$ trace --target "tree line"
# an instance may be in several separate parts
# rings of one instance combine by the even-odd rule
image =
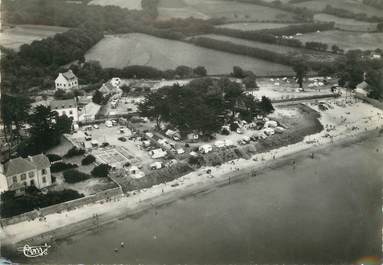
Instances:
[[[299,56],[291,54],[284,54],[269,50],[238,44],[233,43],[228,41],[217,40],[206,37],[195,37],[190,40],[193,44],[207,48],[243,55],[249,56],[273,62],[286,65],[293,66],[299,61],[304,61],[310,64],[312,69],[318,71],[326,64],[324,63],[310,60],[304,56]]]
[[[297,33],[302,33],[313,32],[332,29],[334,27],[334,23],[310,23],[308,24],[298,25],[294,25],[278,29],[270,29],[255,31],[245,31],[233,29],[223,28],[219,28],[219,27],[212,29],[212,33],[223,35],[249,40],[262,42],[267,43],[300,48],[304,47],[308,49],[319,50],[327,50],[327,44],[318,42],[311,42],[308,45],[297,39],[292,39],[280,37],[286,35],[294,35]]]

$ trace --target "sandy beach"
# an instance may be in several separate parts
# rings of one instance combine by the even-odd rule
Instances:
[[[66,212],[52,214],[47,216],[45,221],[33,220],[7,226],[2,228],[0,236],[3,245],[13,245],[19,243],[43,243],[64,238],[89,229],[95,228],[118,219],[137,214],[151,208],[170,203],[184,197],[211,190],[222,185],[226,185],[244,178],[253,177],[270,167],[276,167],[289,164],[293,167],[300,156],[312,156],[321,149],[327,148],[331,145],[340,145],[349,144],[370,137],[378,136],[383,126],[383,111],[364,103],[357,103],[343,107],[336,106],[332,99],[329,104],[333,107],[326,111],[321,113],[320,121],[325,128],[322,132],[305,137],[303,141],[266,152],[257,154],[248,160],[241,159],[229,162],[218,167],[205,167],[184,176],[172,182],[155,186],[150,189],[132,192],[128,195],[115,198],[108,202],[102,201]],[[311,106],[314,110],[318,110],[316,106]]]

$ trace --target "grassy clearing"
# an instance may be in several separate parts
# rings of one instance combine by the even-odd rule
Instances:
[[[251,4],[227,1],[211,0],[208,1],[204,0],[160,0],[159,9],[160,19],[166,19],[174,17],[183,18],[192,16],[196,18],[206,19],[211,18],[225,18],[229,21],[293,21],[293,14],[287,12],[272,8]]]
[[[238,30],[247,31],[254,31],[268,29],[274,29],[287,27],[291,25],[296,25],[298,24],[278,23],[268,23],[250,22],[248,23],[230,23],[217,26],[217,27],[221,28],[225,28]]]
[[[383,49],[383,33],[374,33],[352,32],[341,31],[335,30],[330,31],[326,31],[317,33],[310,33],[294,37],[304,42],[315,41],[329,44],[329,46],[336,45],[341,48],[345,50],[359,49],[366,50],[374,50],[377,48]]]
[[[29,44],[36,40],[41,40],[48,37],[53,36],[58,33],[66,32],[69,28],[52,26],[30,25],[18,25],[13,27],[4,28],[0,34],[0,45],[11,49],[18,50],[22,44]]]
[[[93,0],[88,4],[91,5],[110,6],[118,6],[122,8],[125,8],[133,10],[141,10],[142,8],[141,4],[141,0]]]
[[[184,65],[194,67],[201,65],[206,67],[209,74],[226,74],[232,71],[233,66],[239,66],[245,69],[250,70],[260,75],[287,75],[293,73],[290,67],[253,58],[228,53],[195,46],[187,43],[159,38],[143,34],[135,34],[111,35],[107,36],[91,49],[85,56],[87,60],[95,60],[99,61],[103,67],[112,67],[121,68],[130,65],[145,65],[154,67],[162,70],[173,69],[180,65]]]
[[[247,46],[266,50],[288,55],[295,55],[298,57],[303,56],[307,58],[308,60],[321,62],[325,61],[330,62],[334,60],[335,56],[331,53],[315,51],[307,49],[290,47],[288,46],[277,45],[254,41],[250,41],[238,38],[223,36],[224,35],[206,34],[200,36],[222,41],[231,42],[235,44]]]
[[[353,0],[319,0],[321,1],[315,0],[311,0],[313,1],[307,1],[300,3],[294,5],[301,7],[305,7],[311,10],[319,12],[321,11],[328,5],[333,6],[331,7],[347,10],[354,13],[363,13],[367,15],[369,17],[377,16],[378,17],[383,17],[383,12],[380,10],[370,6],[362,4],[361,1]]]

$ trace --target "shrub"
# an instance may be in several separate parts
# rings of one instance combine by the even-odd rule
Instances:
[[[97,166],[91,171],[92,176],[97,177],[107,177],[111,168],[111,166],[107,164],[101,164]]]
[[[88,179],[92,177],[88,174],[81,172],[80,171],[71,169],[64,172],[63,174],[65,181],[65,182],[70,183],[75,183],[83,181]]]
[[[81,162],[82,165],[89,165],[96,161],[96,159],[93,155],[89,155],[85,157]]]
[[[203,157],[199,156],[196,157],[192,156],[188,159],[189,164],[192,165],[200,167],[203,165]]]
[[[51,163],[54,162],[59,161],[63,158],[59,155],[55,154],[48,154],[46,155]]]
[[[80,149],[76,147],[74,147],[70,149],[64,156],[64,157],[68,158],[81,155],[85,154],[85,150],[84,149]]]
[[[0,205],[1,209],[1,217],[5,218],[17,215],[23,213],[31,211],[37,208],[41,208],[60,203],[84,197],[84,195],[79,193],[74,190],[67,189],[60,191],[50,191],[46,194],[44,194],[27,189],[25,195],[15,197],[15,192],[11,192],[7,193],[7,196],[1,196],[2,203]]]
[[[53,173],[62,171],[75,168],[79,166],[76,164],[67,163],[61,162],[57,162],[51,165],[51,172]]]

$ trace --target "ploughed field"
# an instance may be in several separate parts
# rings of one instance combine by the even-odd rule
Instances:
[[[55,34],[64,32],[68,30],[68,28],[62,27],[52,26],[30,25],[19,25],[11,27],[4,27],[0,35],[0,45],[10,49],[19,50],[20,46],[24,44],[29,44],[36,40],[41,40],[48,37],[54,36]]]
[[[122,8],[125,8],[133,10],[141,10],[142,8],[141,4],[141,0],[93,0],[88,4],[91,5],[110,6],[118,6]]]
[[[251,41],[238,38],[230,37],[222,35],[210,34],[206,34],[202,35],[198,35],[197,37],[202,37],[220,41],[230,42],[238,45],[242,45],[250,47],[262,49],[282,54],[295,56],[300,57],[304,56],[306,58],[311,61],[324,62],[330,62],[335,60],[336,55],[328,52],[323,52],[317,51],[301,48],[296,48],[292,47],[273,44],[263,43],[264,42]]]
[[[179,18],[184,18],[191,17],[203,19],[216,18],[225,18],[229,21],[293,21],[294,14],[284,11],[263,6],[232,1],[216,0],[160,0],[158,5],[159,19],[167,19],[176,17]]]
[[[184,65],[192,67],[201,66],[205,66],[209,74],[228,74],[232,71],[233,66],[239,66],[244,69],[253,71],[258,75],[286,75],[293,74],[292,69],[287,66],[244,56],[214,50],[195,46],[191,44],[178,41],[163,39],[144,34],[134,33],[129,34],[115,35],[108,35],[87,52],[85,56],[86,60],[96,60],[100,62],[103,67],[110,67],[121,68],[131,65],[142,65],[151,66],[162,70],[173,69],[180,65]]]
[[[321,11],[326,8],[327,4],[335,8],[343,9],[354,13],[363,13],[367,15],[367,17],[371,17],[375,16],[379,17],[383,17],[383,13],[382,10],[380,10],[371,6],[361,3],[361,1],[355,0],[314,0],[310,1],[306,1],[299,3],[293,4],[300,7],[305,7],[311,10],[320,12]]]
[[[341,48],[345,50],[359,49],[364,50],[374,50],[378,48],[383,49],[383,33],[375,33],[353,32],[334,30],[330,30],[332,31],[327,31],[311,33],[304,34],[300,36],[295,36],[295,38],[300,40],[303,42],[309,42],[311,41],[327,43],[331,47],[332,45],[336,45]]]
[[[215,27],[219,28],[223,28],[239,30],[244,31],[255,31],[269,29],[285,28],[291,25],[296,25],[298,24],[278,23],[271,23],[253,22],[249,22],[247,23],[230,23],[217,26]]]

